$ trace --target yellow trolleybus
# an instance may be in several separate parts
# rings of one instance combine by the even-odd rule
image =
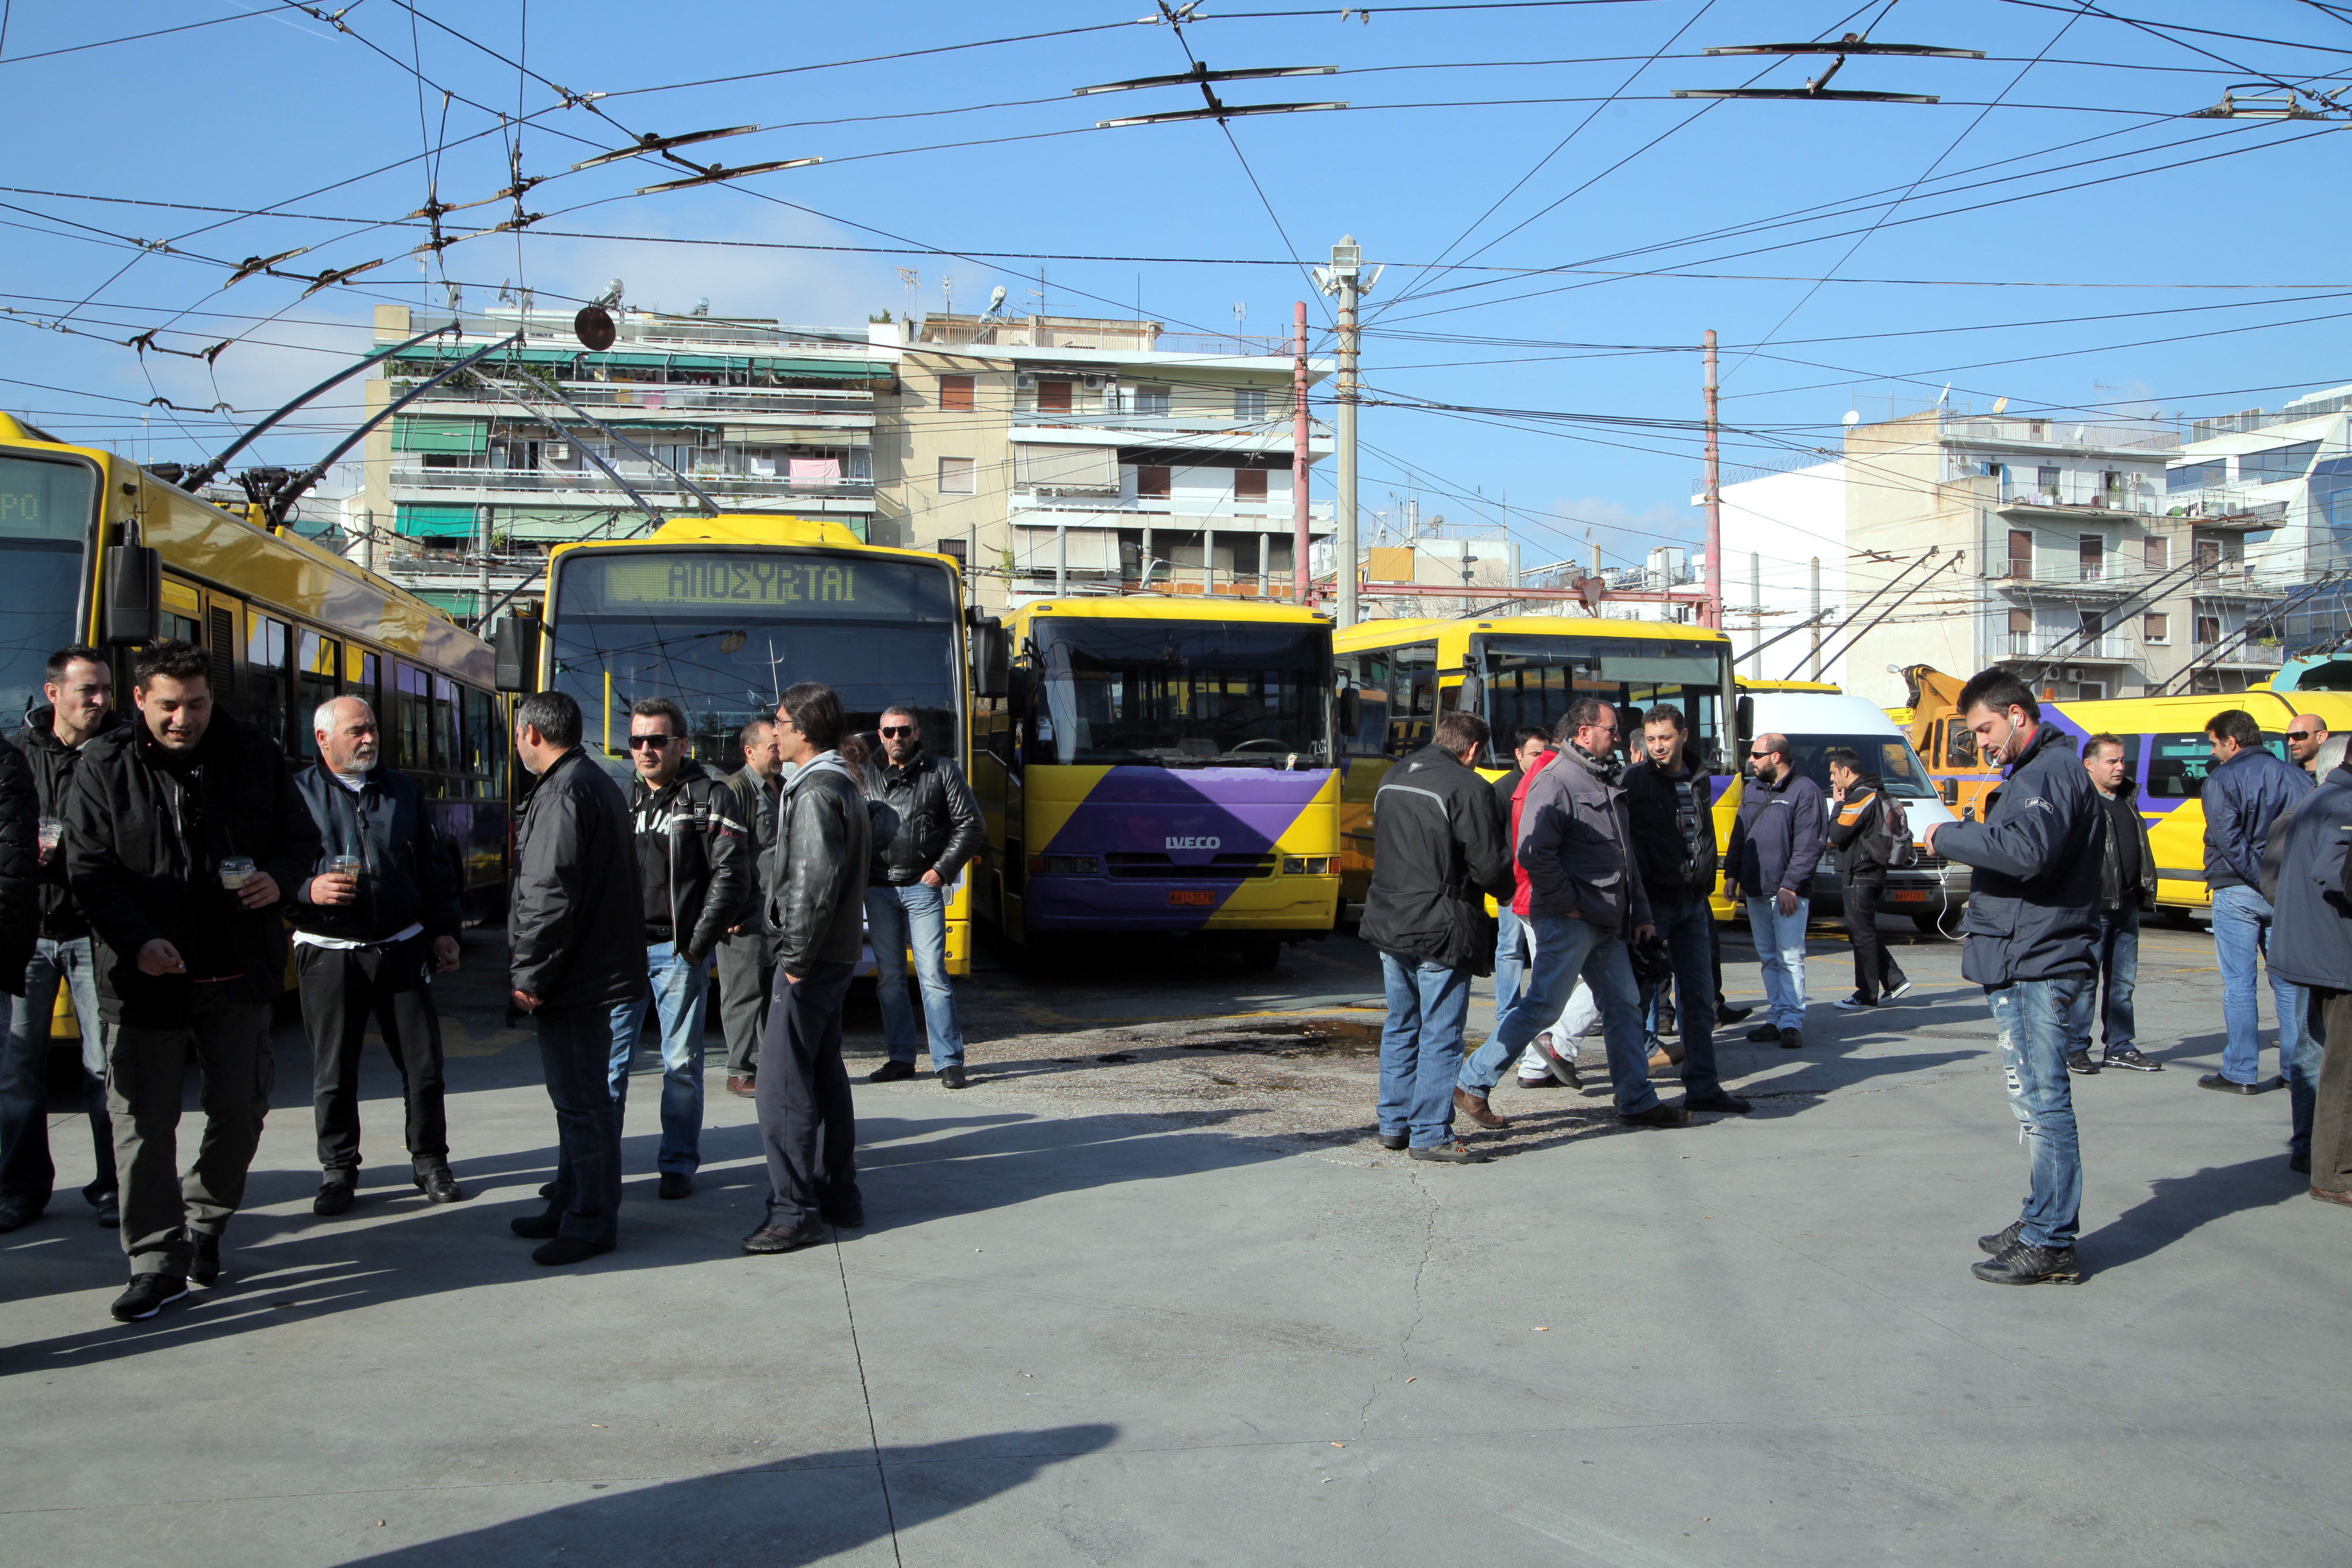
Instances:
[[[969,771],[967,612],[958,563],[944,555],[865,544],[842,524],[784,515],[673,519],[642,540],[568,543],[551,552],[538,663],[539,686],[568,692],[583,708],[590,752],[625,782],[629,705],[638,699],[666,695],[685,709],[696,758],[719,773],[740,768],[740,731],[751,718],[773,716],[783,690],[800,681],[822,681],[838,692],[854,730],[873,730],[883,707],[903,703],[916,710],[927,749]],[[947,949],[950,973],[969,973],[970,870],[947,905]],[[986,646],[1001,636],[992,622],[975,617]]]

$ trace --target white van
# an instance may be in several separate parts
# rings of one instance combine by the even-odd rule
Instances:
[[[1759,689],[1739,696],[1739,733],[1752,737],[1774,732],[1787,736],[1796,767],[1829,793],[1827,751],[1840,747],[1852,748],[1862,759],[1864,771],[1878,773],[1889,794],[1901,802],[1916,841],[1934,824],[1955,820],[1906,734],[1883,710],[1855,697],[1836,692]],[[1958,931],[1958,912],[1968,896],[1969,868],[1928,856],[1922,848],[1916,867],[1888,871],[1883,913],[1908,915],[1922,931]],[[1826,848],[1810,890],[1813,911],[1842,911],[1843,903],[1832,855]]]

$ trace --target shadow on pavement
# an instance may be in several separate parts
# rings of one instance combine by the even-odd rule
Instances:
[[[693,1563],[697,1568],[788,1568],[828,1560],[872,1542],[887,1542],[880,1556],[895,1553],[897,1534],[1013,1491],[1055,1463],[1101,1451],[1118,1436],[1116,1426],[1097,1423],[924,1445],[819,1453],[764,1466],[607,1493],[486,1528],[352,1560],[349,1568],[488,1568],[551,1563]]]
[[[2305,1194],[2309,1178],[2288,1170],[2284,1152],[2225,1166],[2208,1166],[2186,1176],[2156,1178],[2150,1184],[2150,1195],[2095,1232],[2078,1238],[2077,1248],[2086,1266],[2105,1270],[2141,1261],[2210,1223],[2246,1210],[2271,1206]]]

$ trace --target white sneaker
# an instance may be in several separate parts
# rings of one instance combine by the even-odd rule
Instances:
[[[1868,1010],[1874,1008],[1877,1005],[1861,1000],[1858,995],[1850,995],[1834,1003],[1835,1009],[1848,1012]]]
[[[1882,999],[1886,1002],[1898,999],[1914,990],[1914,983],[1907,978],[1898,984],[1885,991]]]

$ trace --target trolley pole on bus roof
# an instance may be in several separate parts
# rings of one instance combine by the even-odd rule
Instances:
[[[1308,487],[1309,450],[1311,426],[1308,399],[1307,334],[1307,304],[1302,300],[1294,303],[1294,452],[1293,468],[1294,551],[1293,597],[1302,605],[1308,602],[1310,595]]]
[[[1720,630],[1723,625],[1723,564],[1721,524],[1717,354],[1717,334],[1711,328],[1705,332],[1704,404],[1705,407],[1705,475],[1706,595],[1702,611],[1706,626]]]

